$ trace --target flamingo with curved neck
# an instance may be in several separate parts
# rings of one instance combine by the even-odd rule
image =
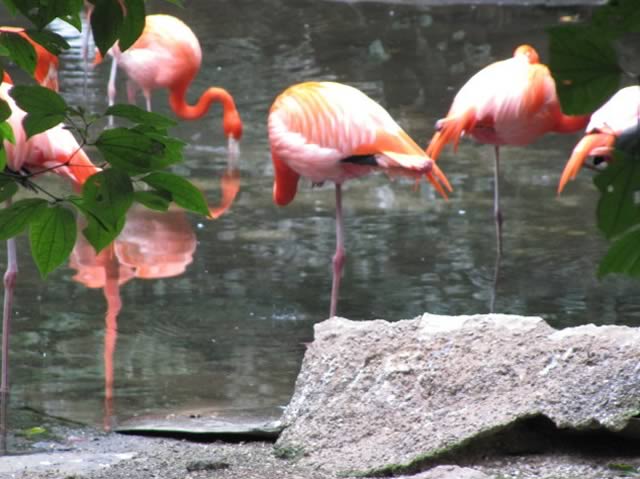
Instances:
[[[223,130],[229,141],[230,148],[235,149],[235,144],[242,136],[243,125],[232,95],[222,88],[214,87],[207,88],[194,105],[187,103],[186,96],[189,87],[201,67],[202,53],[199,43],[194,33],[184,22],[170,15],[147,15],[144,31],[135,43],[123,53],[116,44],[110,51],[114,59],[112,66],[108,89],[109,105],[114,103],[116,91],[115,86],[117,68],[121,67],[127,74],[128,78],[127,88],[129,101],[134,104],[136,91],[141,89],[146,100],[147,110],[151,111],[151,92],[156,89],[165,88],[169,90],[169,103],[175,114],[181,118],[190,120],[200,118],[206,114],[213,103],[220,103],[223,109]]]

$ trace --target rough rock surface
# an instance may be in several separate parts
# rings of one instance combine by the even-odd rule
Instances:
[[[508,430],[520,422],[538,418],[552,429],[588,431],[596,429],[630,433],[631,418],[640,412],[640,331],[629,327],[589,325],[557,331],[540,319],[501,315],[484,315],[451,317],[426,314],[419,318],[392,323],[380,320],[359,323],[336,317],[315,326],[315,341],[307,349],[293,397],[284,415],[285,430],[277,443],[278,449],[303,452],[302,462],[319,467],[330,467],[335,471],[367,471],[385,469],[396,472],[416,470],[414,466],[474,444],[481,444],[497,432]]]
[[[434,468],[426,472],[411,476],[403,476],[398,479],[491,479],[487,475],[480,471],[471,468],[448,465],[443,465]]]
[[[299,460],[276,457],[272,444],[261,442],[225,444],[220,442],[200,443],[172,439],[98,433],[89,431],[70,431],[69,442],[60,445],[64,451],[16,456],[0,457],[0,478],[5,479],[337,479],[336,475],[326,470],[304,465]],[[440,466],[416,475],[396,477],[398,479],[627,479],[640,476],[640,456],[633,458],[626,456],[529,455],[525,456],[511,456],[490,460],[481,460],[470,467]],[[340,479],[357,479],[340,476]]]

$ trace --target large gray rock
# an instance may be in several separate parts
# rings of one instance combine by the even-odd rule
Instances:
[[[385,469],[392,472],[413,471],[415,467],[472,444],[528,418],[544,416],[558,427],[586,431],[598,428],[624,432],[640,409],[640,330],[621,326],[584,326],[560,330],[553,329],[540,318],[494,315],[448,317],[426,314],[419,318],[392,323],[380,320],[359,323],[336,317],[315,326],[315,341],[307,349],[294,394],[284,416],[285,429],[277,444],[279,449],[304,453],[302,461],[324,467],[329,464],[337,472]]]

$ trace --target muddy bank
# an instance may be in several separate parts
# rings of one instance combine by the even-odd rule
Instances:
[[[202,443],[178,439],[124,435],[114,433],[106,434],[89,430],[69,430],[62,441],[48,452],[21,456],[7,456],[0,458],[0,477],[10,479],[193,479],[328,479],[336,476],[302,464],[293,451],[279,450],[270,442],[229,443],[217,442]],[[407,477],[418,479],[459,479],[463,477],[487,477],[495,479],[611,479],[635,477],[640,474],[640,456],[621,456],[546,454],[486,458],[471,464],[464,464],[464,469],[447,466]]]

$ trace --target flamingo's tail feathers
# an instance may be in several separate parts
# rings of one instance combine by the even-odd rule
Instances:
[[[275,176],[273,190],[273,201],[280,206],[285,206],[293,200],[297,192],[297,186],[300,175],[293,170],[285,163],[272,153],[272,158]]]
[[[394,151],[381,151],[379,156],[376,157],[377,165],[383,168],[399,168],[413,172],[425,171],[428,166],[429,159],[422,150],[418,150],[416,154],[399,153]]]
[[[101,52],[96,48],[94,54],[93,66],[101,64],[104,60],[104,58]]]
[[[437,131],[434,135],[426,151],[428,156],[435,161],[439,156],[443,148],[449,143],[453,143],[456,152],[460,138],[464,132],[469,131],[476,125],[476,114],[474,109],[469,109],[459,115],[450,116],[437,122]]]
[[[452,188],[447,178],[434,161],[432,164],[432,170],[425,175],[427,179],[440,194],[443,198],[448,199],[448,192],[452,192]]]
[[[419,178],[423,173],[427,179],[433,186],[445,199],[448,198],[447,191],[452,191],[452,187],[444,174],[432,159],[424,155],[424,151],[420,150],[421,155],[412,155],[386,151],[382,152],[383,158],[391,160],[393,164],[379,165],[391,169],[392,172],[394,168],[401,168],[405,175],[414,176],[419,173]]]
[[[89,177],[101,170],[92,163],[88,157],[82,150],[79,150],[70,157],[60,154],[56,159],[59,164],[66,164],[66,166],[62,168],[54,170],[67,177],[79,188],[84,184]]]
[[[569,180],[573,180],[588,157],[594,154],[610,154],[615,141],[615,136],[604,133],[594,133],[586,136],[581,139],[573,150],[572,154],[565,167],[560,180],[557,192],[560,194]]]

